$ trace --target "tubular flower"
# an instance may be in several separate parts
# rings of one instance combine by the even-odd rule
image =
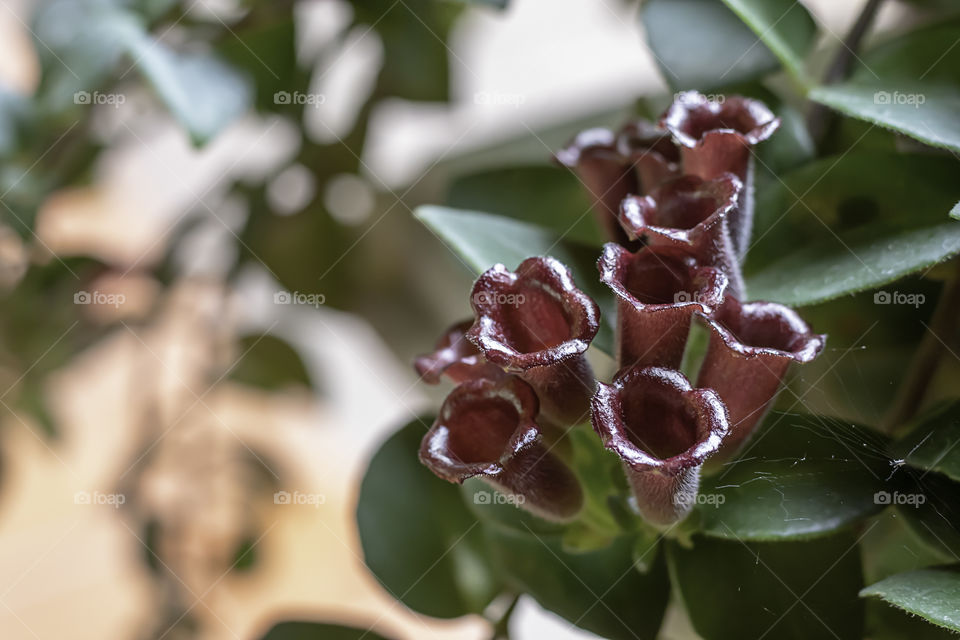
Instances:
[[[680,146],[684,173],[696,175],[706,180],[714,179],[727,172],[735,174],[744,185],[739,207],[731,214],[730,229],[734,246],[738,256],[742,257],[748,247],[752,226],[753,204],[753,159],[751,147],[770,137],[779,126],[780,120],[761,102],[741,97],[730,97],[722,102],[711,101],[696,91],[682,92],[661,119],[661,125],[668,129]]]
[[[585,420],[595,385],[592,370],[584,354],[599,328],[599,309],[594,301],[576,287],[569,271],[561,262],[549,257],[533,257],[524,260],[513,273],[500,263],[482,274],[474,284],[471,300],[476,320],[466,334],[490,362],[518,375],[536,390],[544,414],[560,425],[571,425]]]
[[[732,174],[726,172],[716,179],[707,181],[691,174],[673,179],[663,184],[646,196],[630,196],[621,203],[620,222],[630,238],[646,237],[649,245],[673,247],[691,254],[701,265],[718,267],[729,279],[729,295],[740,296],[744,289],[739,262],[733,247],[729,229],[729,218],[736,210],[742,187],[740,180]]]
[[[478,378],[493,378],[504,375],[503,370],[486,361],[478,349],[467,339],[465,334],[472,324],[472,319],[454,325],[444,332],[436,344],[434,352],[417,357],[413,365],[423,380],[431,384],[438,384],[444,374],[455,383],[459,383]]]
[[[624,242],[626,237],[617,220],[617,214],[621,200],[629,194],[638,192],[637,176],[629,164],[616,148],[616,135],[608,129],[596,128],[582,131],[563,149],[556,153],[555,158],[561,164],[573,170],[586,188],[593,200],[592,211],[598,223],[609,239],[618,242]]]
[[[728,282],[726,275],[715,267],[698,267],[693,258],[668,247],[645,247],[634,253],[616,244],[607,243],[598,262],[601,280],[613,290],[618,300],[617,327],[617,360],[620,368],[636,364],[678,368],[681,362],[692,316],[696,312],[708,314],[723,301]]]
[[[717,451],[728,432],[727,411],[718,394],[708,389],[694,389],[681,373],[670,369],[634,366],[619,372],[611,385],[601,383],[592,402],[592,422],[605,447],[615,452],[620,458],[632,489],[635,508],[650,523],[666,526],[682,520],[694,506],[699,484],[701,468],[705,460]]]
[[[569,467],[543,445],[540,430],[535,420],[538,412],[538,400],[532,388],[517,377],[509,376],[495,380],[485,379],[474,380],[461,384],[450,393],[442,405],[439,416],[423,439],[419,454],[421,462],[443,480],[460,483],[471,477],[478,477],[499,490],[518,497],[517,504],[544,518],[559,521],[571,520],[580,511],[583,501],[582,489],[576,477]]]
[[[666,180],[680,175],[680,151],[672,141],[669,132],[645,120],[637,120],[624,126],[620,131],[616,139],[617,150],[636,171],[639,187],[634,193],[648,193]]]
[[[628,195],[648,192],[667,178],[679,175],[679,151],[670,139],[669,133],[646,121],[639,120],[627,124],[617,133],[608,129],[598,128],[586,130],[577,135],[565,148],[557,152],[555,158],[561,164],[573,170],[585,186],[593,199],[593,213],[611,241],[625,243],[626,238],[616,219],[621,201]]]
[[[791,363],[811,361],[822,351],[826,336],[812,333],[809,327],[793,310],[778,304],[766,302],[741,303],[730,296],[706,322],[711,332],[708,348],[698,376],[697,386],[714,389],[723,399],[729,411],[731,431],[714,463],[727,460],[741,448],[771,404]]]

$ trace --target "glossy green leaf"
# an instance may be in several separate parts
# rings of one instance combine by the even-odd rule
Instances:
[[[877,597],[890,604],[922,618],[934,624],[956,631],[960,631],[960,567],[956,566],[931,568],[897,574],[865,588],[859,594],[864,597]]]
[[[260,640],[385,640],[384,637],[370,630],[316,622],[294,621],[284,621],[273,626]]]
[[[955,45],[960,33],[960,22],[954,20],[918,30],[896,38],[858,56],[859,63],[847,82],[816,88],[809,93],[810,98],[845,114],[900,132],[931,145],[960,151],[960,123],[956,116],[960,103],[960,85],[955,70],[960,64],[960,52]]]
[[[882,438],[853,425],[815,416],[774,412],[766,420],[738,460],[723,467],[714,475],[703,479],[697,508],[703,533],[715,537],[760,541],[805,538],[829,534],[879,511],[884,507],[874,500],[874,494],[885,487],[884,480],[890,469]]]
[[[817,36],[817,27],[808,10],[798,0],[723,0],[725,4],[745,22],[794,77],[802,79],[804,75],[804,61]]]
[[[433,617],[449,618],[481,612],[496,593],[496,582],[490,571],[490,561],[484,545],[482,527],[463,502],[457,486],[441,480],[419,463],[417,452],[422,438],[432,419],[412,421],[388,439],[371,460],[361,485],[357,513],[358,528],[366,565],[392,596],[414,610]]]
[[[806,640],[861,640],[863,627],[863,605],[858,601],[857,594],[862,585],[860,561],[856,540],[850,533],[809,541],[768,543],[731,541],[695,537],[693,548],[685,548],[674,541],[666,546],[672,582],[678,590],[694,628],[704,640],[743,640],[749,638],[794,638]]]
[[[580,553],[566,552],[559,536],[554,536],[495,529],[488,529],[489,537],[495,559],[510,586],[533,597],[545,608],[559,615],[578,627],[612,640],[651,640],[657,636],[669,595],[669,583],[662,558],[644,575],[635,569],[632,557],[633,546],[630,537],[621,537],[605,549]]]
[[[899,154],[853,154],[817,161],[789,174],[760,194],[757,204],[758,219],[746,269],[749,298],[771,300],[794,306],[811,304],[879,286],[928,267],[960,253],[960,226],[957,222],[956,191],[950,186],[960,166],[953,158]]]
[[[453,208],[487,212],[514,218],[551,229],[567,239],[600,246],[603,241],[602,234],[591,212],[591,205],[585,189],[573,172],[563,168],[548,166],[523,166],[489,170],[461,177],[453,181],[449,188],[446,204]]]
[[[908,467],[900,470],[905,475],[896,495],[890,493],[899,503],[895,509],[906,525],[927,548],[938,556],[940,562],[952,562],[960,560],[960,484],[938,473],[919,472]]]
[[[919,420],[919,424],[904,438],[895,444],[892,448],[893,455],[898,457],[911,466],[921,469],[940,472],[956,481],[960,481],[960,402],[954,402],[939,407]]]
[[[431,229],[472,267],[478,275],[495,264],[502,263],[511,269],[530,256],[549,255],[563,262],[573,273],[575,283],[599,304],[604,321],[601,325],[601,329],[594,341],[594,346],[608,354],[612,352],[612,328],[615,316],[612,294],[600,283],[596,263],[601,250],[562,239],[558,232],[504,217],[473,211],[465,211],[434,206],[420,206],[415,213],[416,217]]]
[[[778,67],[777,59],[770,51],[740,19],[719,0],[647,0],[640,11],[649,46],[668,85],[675,89],[693,89],[706,90],[745,81],[774,70]]]

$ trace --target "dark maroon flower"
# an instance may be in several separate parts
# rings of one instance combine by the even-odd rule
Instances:
[[[533,386],[537,393],[544,413],[562,426],[582,422],[586,417],[595,384],[592,370],[584,354],[599,328],[599,309],[594,301],[576,287],[569,271],[561,262],[549,257],[533,257],[524,260],[513,273],[500,263],[482,274],[474,285],[471,298],[476,320],[466,335],[489,361],[522,378]]]
[[[729,97],[721,102],[709,100],[697,92],[682,92],[661,119],[661,125],[668,129],[681,147],[683,172],[709,181],[729,172],[737,176],[744,184],[740,205],[732,214],[730,224],[733,243],[739,257],[743,256],[748,246],[752,227],[753,203],[753,157],[751,147],[770,137],[779,126],[780,121],[762,102],[737,96]]]
[[[729,410],[731,433],[713,462],[723,462],[736,453],[750,436],[772,402],[791,363],[812,361],[823,348],[826,336],[812,333],[807,324],[792,310],[782,305],[766,302],[741,303],[729,296],[706,322],[711,331],[709,345],[697,379],[698,386],[715,389]]]
[[[671,139],[670,132],[645,120],[637,120],[624,126],[617,135],[616,144],[619,152],[634,169],[638,179],[639,189],[633,193],[649,193],[664,181],[680,175],[680,151]]]
[[[627,123],[618,134],[603,128],[588,129],[580,133],[563,149],[554,155],[559,163],[573,170],[587,189],[593,199],[593,213],[610,240],[623,244],[627,240],[617,221],[620,203],[627,195],[647,192],[669,177],[679,175],[679,151],[670,138],[669,132],[643,120]]]
[[[620,457],[633,492],[635,507],[648,522],[663,526],[672,524],[684,518],[693,507],[698,489],[701,468],[705,460],[717,451],[728,432],[727,412],[718,394],[708,389],[694,389],[683,374],[671,369],[635,366],[619,372],[611,385],[601,383],[592,402],[592,422],[604,445]]]
[[[472,324],[472,319],[452,325],[441,337],[436,344],[434,352],[417,357],[414,364],[416,370],[424,381],[431,384],[438,384],[444,374],[456,384],[481,377],[494,378],[505,374],[501,368],[486,361],[482,354],[466,337],[466,333]]]
[[[670,247],[645,247],[634,253],[614,243],[607,243],[598,262],[601,280],[613,290],[618,300],[617,335],[617,358],[620,368],[636,364],[678,368],[681,362],[693,314],[697,312],[709,314],[723,299],[727,285],[727,276],[717,268],[697,266],[693,258]]]
[[[627,233],[632,239],[646,237],[648,245],[674,247],[693,255],[698,264],[717,267],[728,276],[730,295],[739,296],[743,291],[743,282],[738,258],[733,247],[729,227],[729,218],[736,210],[742,187],[740,180],[732,174],[727,173],[714,180],[706,181],[696,176],[688,175],[668,180],[647,196],[629,196],[621,204],[620,221]]]
[[[539,409],[537,397],[531,387],[518,378],[510,376],[495,380],[483,379],[466,382],[455,388],[444,401],[438,417],[422,441],[419,455],[421,462],[442,479],[458,483],[472,477],[479,477],[500,491],[518,497],[517,505],[548,519],[561,521],[573,519],[581,509],[583,496],[579,481],[569,467],[543,445],[540,429],[535,421]]]
[[[629,194],[638,192],[639,184],[635,173],[629,163],[618,151],[616,145],[616,135],[608,129],[596,128],[580,132],[566,147],[555,154],[556,161],[573,170],[585,187],[593,200],[592,211],[598,223],[609,239],[618,242],[625,242],[627,238],[616,219],[620,201]]]

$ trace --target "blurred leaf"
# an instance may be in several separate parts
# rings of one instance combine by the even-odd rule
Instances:
[[[954,20],[923,28],[896,38],[857,56],[858,64],[847,81],[840,84],[818,87],[810,91],[809,98],[855,118],[859,118],[883,127],[890,128],[932,145],[960,151],[960,121],[955,117],[960,104],[960,83],[956,74],[960,61],[960,51],[954,46],[960,34],[960,22]]]
[[[806,640],[861,640],[863,624],[863,605],[857,601],[857,593],[862,585],[860,561],[856,540],[848,533],[808,541],[771,543],[728,541],[697,537],[691,550],[672,541],[667,546],[671,577],[682,598],[695,630],[705,640],[743,640],[747,638],[802,638]]]
[[[144,33],[130,33],[126,39],[128,50],[135,63],[173,114],[186,129],[196,146],[205,144],[227,125],[247,110],[252,100],[252,88],[248,81],[232,67],[210,53],[177,53]]]
[[[575,283],[598,303],[604,320],[592,345],[608,354],[612,352],[612,328],[615,316],[612,294],[600,283],[596,263],[601,250],[561,239],[560,234],[554,231],[508,218],[474,211],[465,211],[434,206],[421,206],[416,209],[415,216],[434,231],[479,274],[500,262],[513,270],[525,259],[532,256],[549,255],[564,263],[572,272]]]
[[[463,483],[462,487],[463,499],[467,506],[484,525],[495,527],[500,527],[524,533],[531,531],[547,534],[561,534],[565,526],[544,520],[505,500],[497,500],[492,497],[498,494],[491,486],[477,478],[472,478]]]
[[[241,383],[269,390],[277,390],[293,386],[312,387],[310,376],[304,363],[294,348],[284,340],[269,334],[245,336],[239,339],[238,350],[239,361],[230,373],[230,378]]]
[[[446,204],[453,208],[494,213],[546,227],[571,240],[596,245],[602,244],[603,238],[591,212],[591,205],[584,186],[571,171],[552,166],[522,166],[509,168],[488,170],[458,178],[450,184]]]
[[[361,629],[332,624],[312,622],[286,621],[275,624],[260,640],[385,640],[384,637],[368,629]]]
[[[357,520],[365,564],[392,596],[415,611],[438,618],[451,618],[482,611],[496,594],[496,580],[489,572],[490,560],[484,545],[482,528],[463,502],[457,487],[436,477],[418,461],[418,451],[420,442],[433,418],[412,421],[388,439],[371,460],[361,485],[357,513]]]
[[[648,573],[642,574],[633,566],[631,538],[621,537],[604,550],[574,553],[565,550],[560,537],[489,528],[488,533],[495,559],[509,585],[522,592],[530,594],[540,605],[585,630],[611,640],[651,640],[657,636],[669,595],[669,582],[662,557]]]
[[[943,473],[954,480],[960,481],[960,422],[960,401],[944,404],[918,421],[919,423],[907,436],[895,444],[892,448],[893,455],[903,459],[906,463],[916,468]]]
[[[715,476],[704,478],[700,496],[717,498],[697,504],[703,533],[714,537],[762,541],[807,538],[828,534],[875,513],[884,508],[874,500],[874,494],[885,487],[884,478],[889,474],[890,462],[885,455],[883,438],[855,426],[831,419],[807,415],[772,412],[750,442],[739,460],[724,466]]]
[[[640,11],[649,46],[668,85],[675,89],[692,89],[707,90],[748,80],[774,70],[779,66],[777,60],[771,52],[737,16],[719,0],[647,0]]]
[[[797,306],[811,304],[876,287],[945,260],[960,252],[960,224],[951,218],[959,217],[955,191],[951,186],[960,165],[951,159],[930,156],[850,154],[840,157],[822,159],[791,173],[762,193],[757,205],[758,217],[755,241],[747,266],[747,286],[750,298],[769,300]]]
[[[960,567],[955,566],[924,569],[894,575],[863,589],[859,594],[863,597],[877,597],[890,604],[912,614],[919,616],[932,623],[956,631],[960,631]]]
[[[804,61],[816,38],[817,32],[816,24],[807,9],[798,0],[722,0],[733,11],[748,25],[794,77],[803,80],[804,76]]]

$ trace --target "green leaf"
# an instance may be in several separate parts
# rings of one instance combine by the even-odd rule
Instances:
[[[719,0],[649,0],[643,4],[640,15],[646,32],[648,44],[669,86],[675,89],[710,89],[745,81],[774,70],[779,66],[777,60],[770,51],[738,17]]]
[[[668,600],[669,584],[662,557],[645,575],[636,570],[632,557],[633,544],[630,538],[622,536],[605,549],[574,554],[565,550],[560,537],[489,528],[488,533],[495,558],[508,583],[519,591],[530,594],[545,608],[559,615],[578,627],[612,640],[651,640],[656,637]]]
[[[931,145],[960,151],[960,121],[955,117],[960,103],[960,88],[955,71],[960,64],[960,51],[954,46],[960,31],[960,22],[954,20],[926,27],[896,38],[860,55],[858,65],[847,82],[814,88],[809,95],[811,99],[849,115],[907,135]]]
[[[412,421],[388,439],[373,457],[361,484],[357,515],[360,538],[366,565],[391,595],[415,611],[435,617],[451,618],[482,611],[496,593],[496,582],[489,569],[490,563],[484,544],[482,527],[463,502],[458,487],[436,477],[418,462],[419,444],[432,419],[425,418]]]
[[[264,15],[245,30],[241,36],[228,33],[217,51],[233,66],[242,70],[251,77],[256,95],[256,108],[265,111],[277,111],[279,106],[275,97],[277,92],[285,91],[290,92],[299,87],[303,92],[309,80],[309,74],[299,70],[296,54],[296,31],[291,9],[279,13],[273,6],[260,4],[254,6],[254,11],[261,10]]]
[[[591,212],[591,204],[584,187],[571,171],[552,166],[521,166],[517,167],[488,170],[460,177],[453,181],[449,188],[446,204],[453,208],[493,213],[539,225],[552,230],[571,240],[599,246],[603,243],[603,237]]]
[[[884,508],[874,500],[874,494],[882,489],[890,468],[881,437],[853,425],[815,416],[774,412],[766,420],[738,460],[721,468],[715,476],[704,478],[697,507],[702,531],[712,537],[762,541],[807,538],[828,534],[877,512]]]
[[[606,353],[612,353],[613,338],[612,329],[615,318],[615,307],[611,292],[600,283],[596,263],[600,253],[599,249],[564,240],[558,232],[508,218],[474,211],[466,211],[434,206],[421,206],[416,209],[415,216],[431,229],[472,267],[478,275],[499,262],[513,270],[525,259],[532,256],[549,255],[561,261],[572,271],[576,285],[598,302],[604,320],[593,345]]]
[[[817,27],[808,10],[798,0],[723,0],[725,4],[745,22],[794,77],[802,80],[804,76],[804,61],[817,36]]]
[[[960,481],[960,411],[960,401],[942,405],[919,420],[919,424],[905,437],[892,447],[892,454],[915,468],[939,472],[955,480]]]
[[[960,485],[939,473],[920,473],[906,467],[907,476],[896,494],[899,504],[895,507],[896,512],[916,537],[926,545],[929,550],[937,555],[939,562],[950,562],[960,560],[960,495]]]
[[[909,613],[919,616],[932,623],[956,631],[960,631],[960,566],[955,566],[924,569],[897,574],[865,588],[859,593],[863,597],[876,597]]]
[[[269,390],[277,390],[295,386],[311,387],[311,380],[304,363],[297,352],[284,340],[269,334],[246,336],[240,339],[237,348],[240,359],[230,374],[230,378],[241,383]]]
[[[758,220],[746,268],[749,298],[770,300],[796,306],[808,305],[879,286],[948,259],[960,251],[960,225],[956,221],[956,193],[951,186],[960,166],[954,159],[919,155],[851,153],[840,157],[822,159],[789,174],[760,194],[757,205]]]
[[[175,117],[186,129],[195,144],[201,145],[207,142],[234,119],[245,112],[251,104],[253,95],[249,81],[232,67],[210,53],[178,53],[144,33],[130,33],[125,40],[128,53]]]
[[[290,621],[284,621],[273,626],[260,640],[386,640],[383,636],[366,629],[361,629],[332,624],[312,622]]]
[[[856,597],[862,585],[859,555],[856,540],[848,532],[838,535],[810,541],[769,543],[728,541],[697,537],[691,549],[672,542],[666,546],[672,582],[678,590],[695,630],[705,640],[743,640],[749,638],[795,638],[807,640],[861,640],[863,624],[863,607]]]
[[[458,0],[467,4],[471,4],[494,7],[500,9],[505,9],[508,5],[509,0]]]

